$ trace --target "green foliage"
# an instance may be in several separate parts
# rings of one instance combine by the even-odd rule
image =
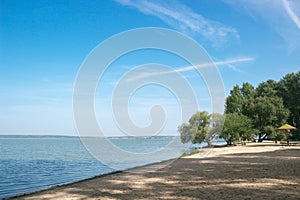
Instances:
[[[235,113],[235,112],[243,114],[248,111],[246,109],[245,111],[245,106],[247,103],[247,101],[252,100],[250,99],[254,98],[255,92],[254,87],[249,83],[244,83],[242,87],[240,88],[238,85],[234,86],[233,90],[230,91],[230,95],[227,97],[226,102],[225,108],[226,113]]]
[[[237,85],[235,86],[234,86],[233,90],[230,91],[230,96],[227,97],[226,102],[226,113],[233,113],[237,112],[240,113],[242,112],[242,108],[244,103],[243,102],[243,96],[242,96],[240,87]]]
[[[260,142],[269,136],[273,136],[274,130],[280,126],[285,123],[289,115],[289,110],[284,107],[283,102],[281,98],[276,96],[271,97],[263,96],[258,96],[258,97],[254,99],[248,104],[248,108],[249,112],[248,115],[252,120],[253,125],[259,132],[258,137],[259,135],[259,140]]]
[[[209,135],[213,135],[211,136],[213,137],[220,134],[223,128],[224,120],[224,115],[218,113],[214,113],[209,116],[211,116],[210,119],[210,124]]]
[[[200,112],[198,112],[193,115],[189,120],[191,134],[193,137],[192,143],[199,143],[203,142],[208,132],[208,127],[210,123],[210,116],[208,112],[204,111]]]
[[[246,82],[247,83],[243,83],[243,85],[241,89],[241,92],[244,97],[244,100],[250,99],[254,97],[255,93],[255,89],[254,88],[250,83]]]
[[[260,142],[268,137],[275,136],[275,129],[287,122],[294,126],[300,128],[300,108],[299,104],[300,100],[300,71],[296,74],[292,73],[287,75],[281,80],[277,82],[273,80],[269,80],[261,83],[255,89],[250,83],[244,83],[242,87],[236,85],[230,93],[226,100],[226,113],[235,113],[242,114],[250,118],[252,125],[257,129],[257,133]]]
[[[184,123],[178,127],[178,130],[180,133],[182,143],[186,143],[193,140],[190,130],[190,126],[188,124]]]
[[[250,141],[253,137],[253,133],[255,132],[252,127],[251,121],[247,116],[243,115],[236,112],[232,113],[226,114],[225,122],[224,123],[223,130],[221,133],[220,137],[225,139],[227,143],[227,144],[231,145],[234,142],[240,140],[240,139],[244,141],[248,139]]]
[[[275,131],[274,137],[275,135],[275,140],[278,141],[286,140],[287,138],[286,137],[286,133],[283,131]]]
[[[211,113],[209,129],[207,134],[205,140],[208,144],[210,147],[212,144],[212,140],[219,137],[220,133],[222,132],[224,121],[224,115],[217,113],[213,113],[212,115]]]
[[[292,73],[288,74],[279,81],[269,80],[261,83],[255,88],[249,83],[243,83],[242,87],[237,85],[230,91],[230,95],[226,99],[225,109],[226,117],[223,128],[224,117],[219,114],[213,114],[209,115],[206,111],[198,112],[191,117],[188,124],[182,124],[178,129],[181,135],[181,139],[183,143],[191,141],[195,143],[206,141],[209,145],[213,138],[221,133],[221,137],[225,139],[230,144],[235,141],[240,140],[252,139],[254,134],[258,136],[260,142],[269,137],[274,137],[278,140],[284,139],[286,136],[281,132],[276,131],[276,129],[287,122],[292,125],[300,129],[300,71],[297,73]],[[293,137],[300,139],[300,130],[296,131],[293,131]]]
[[[205,111],[201,111],[203,112],[196,112],[189,120],[189,124],[184,123],[178,127],[178,130],[181,136],[181,141],[184,143],[190,142],[191,141],[193,143],[200,143],[204,141],[205,141],[206,137],[207,137],[209,128],[211,114],[210,116],[209,113]]]
[[[283,102],[286,108],[290,110],[290,114],[287,121],[291,125],[296,127],[300,130],[300,71],[297,73],[292,73],[288,74],[279,81],[277,86],[278,94],[283,100]],[[293,131],[293,133],[297,134],[298,138],[300,134],[300,131]]]
[[[268,81],[260,83],[256,89],[255,95],[256,97],[263,96],[272,97],[277,96],[278,91],[277,90],[277,85],[276,81],[272,80],[268,80]]]

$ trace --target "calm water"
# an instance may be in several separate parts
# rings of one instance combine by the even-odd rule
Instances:
[[[40,190],[49,188],[56,185],[60,185],[77,181],[99,175],[116,171],[98,161],[90,155],[81,142],[79,138],[71,137],[52,137],[4,138],[0,138],[0,198],[4,198]],[[166,137],[154,137],[149,139],[141,138],[115,138],[110,141],[117,146],[121,146],[126,152],[134,152],[138,151],[144,153],[150,152],[155,149],[163,147],[170,142],[170,138]],[[135,164],[131,162],[129,166],[126,162],[123,166],[130,167],[134,167],[134,165],[147,164],[147,162]],[[164,159],[171,158],[177,155],[165,155]],[[107,153],[110,153],[108,148]]]
[[[112,146],[108,148],[101,139],[86,138],[84,141],[89,145],[94,145],[101,155],[100,160],[108,165],[108,167],[94,158],[86,149],[79,138],[73,137],[8,137],[0,137],[0,199],[49,188],[50,187],[70,183],[119,170],[130,168],[169,159],[178,157],[186,150],[187,146],[182,146],[179,137],[173,146],[167,147],[170,142],[174,142],[174,137],[129,138],[110,138],[109,140]],[[121,156],[115,151],[111,149],[111,147],[129,153],[128,157]],[[163,153],[156,154],[151,157],[151,152],[155,152],[159,149],[164,149]],[[193,145],[193,147],[204,147],[204,143],[197,146]],[[215,142],[220,145],[220,140]]]

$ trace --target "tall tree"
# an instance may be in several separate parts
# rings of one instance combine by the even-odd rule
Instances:
[[[242,112],[243,104],[244,104],[243,99],[243,95],[242,95],[240,87],[237,85],[235,85],[233,89],[230,91],[230,95],[226,98],[226,102],[225,109],[226,113],[233,113],[237,112],[240,113]]]
[[[228,145],[231,145],[232,143],[241,139],[245,141],[247,139],[251,140],[253,136],[254,131],[252,127],[251,121],[247,116],[243,115],[236,112],[232,113],[226,114],[223,129],[220,136],[222,138],[224,138]]]
[[[238,113],[243,114],[247,113],[247,107],[245,107],[245,106],[249,100],[253,99],[255,94],[255,90],[253,86],[249,83],[245,82],[247,83],[243,83],[242,87],[237,86],[239,85],[234,86],[233,90],[230,91],[230,95],[227,97],[226,101],[225,110],[227,114],[229,113],[233,113],[237,112]]]
[[[249,111],[248,116],[252,119],[253,127],[257,129],[258,131],[258,141],[261,142],[269,136],[270,136],[274,133],[275,129],[285,123],[289,115],[289,110],[285,108],[282,100],[280,97],[274,96],[266,97],[268,96],[259,96],[254,99],[253,100],[248,102],[247,106]]]
[[[193,115],[189,120],[189,123],[191,127],[191,132],[194,137],[192,142],[195,143],[200,143],[204,141],[208,132],[208,128],[210,123],[210,116],[208,112],[204,111],[200,112],[198,112]]]
[[[271,97],[278,96],[277,85],[278,85],[276,81],[270,79],[265,82],[260,83],[255,90],[255,95],[256,97],[263,96]]]
[[[190,142],[191,141],[193,143],[200,143],[204,141],[208,133],[208,130],[210,122],[210,116],[208,112],[204,111],[200,112],[196,112],[189,120],[189,124],[187,124],[185,123],[178,127],[178,130],[181,136],[181,141],[184,143]]]
[[[290,73],[288,74],[279,81],[278,86],[278,91],[279,95],[283,100],[285,106],[289,109],[290,113],[290,115],[288,119],[288,123],[300,129],[300,71],[297,73]]]
[[[244,83],[242,87],[236,86],[232,89],[230,96],[226,100],[226,113],[235,113],[242,114],[246,116],[251,119],[252,124],[258,131],[258,136],[260,142],[269,136],[273,135],[276,128],[282,125],[286,120],[289,114],[289,112],[285,107],[283,103],[282,98],[278,96],[278,84],[273,80],[268,80],[268,81],[260,83],[256,89],[252,85],[248,83]]]
[[[245,100],[253,98],[255,94],[255,90],[254,86],[247,82],[243,83],[241,90],[241,92]]]
[[[193,137],[190,131],[190,129],[191,129],[189,124],[184,123],[178,127],[178,130],[180,134],[182,144],[183,143],[187,143],[193,140]]]
[[[208,132],[206,136],[205,140],[208,144],[210,147],[212,144],[212,140],[218,138],[220,135],[222,131],[224,122],[224,115],[218,113],[214,113],[210,115],[210,123]]]

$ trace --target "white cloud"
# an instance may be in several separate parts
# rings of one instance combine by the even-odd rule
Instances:
[[[172,71],[159,72],[147,71],[140,72],[140,73],[128,78],[127,80],[130,81],[134,81],[140,79],[141,79],[152,76],[156,76],[173,73],[186,72],[191,71],[197,69],[209,67],[220,66],[227,66],[233,70],[236,71],[241,72],[233,65],[243,62],[249,62],[254,60],[254,58],[250,57],[238,57],[236,58],[232,58],[221,61],[220,61],[205,63],[193,66],[187,66],[175,69]]]
[[[292,5],[288,0],[282,0],[285,8],[288,14],[294,23],[295,23],[299,30],[300,30],[300,20],[299,18],[293,10]]]
[[[280,35],[288,45],[288,50],[292,51],[300,47],[300,25],[299,15],[300,13],[300,5],[298,0],[292,0],[294,1],[288,0],[238,0],[240,1],[232,0],[223,0],[224,2],[243,13],[246,13],[256,21],[262,20],[265,23],[272,29]]]
[[[222,61],[213,62],[209,63],[206,63],[194,66],[189,66],[177,69],[175,70],[178,72],[184,72],[194,70],[195,68],[198,69],[206,67],[221,66],[227,65],[228,66],[232,66],[232,65],[237,63],[244,62],[253,61],[254,59],[255,58],[247,57],[238,57],[240,58],[235,58],[229,59]]]
[[[115,0],[125,6],[133,7],[137,9],[141,12],[148,15],[152,15],[159,18],[166,23],[172,27],[183,32],[190,33],[199,34],[203,37],[211,42],[215,46],[220,46],[226,42],[232,37],[236,39],[239,38],[238,31],[234,28],[231,27],[212,20],[210,20],[195,12],[190,8],[176,1],[151,1],[143,0],[145,1],[135,0]]]

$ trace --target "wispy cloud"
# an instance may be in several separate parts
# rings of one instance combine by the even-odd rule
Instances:
[[[233,70],[236,71],[241,72],[233,65],[243,62],[249,62],[254,60],[254,58],[250,57],[238,57],[236,58],[232,58],[221,61],[212,62],[206,63],[201,64],[192,66],[187,66],[175,69],[171,71],[160,72],[156,72],[150,71],[149,72],[145,71],[138,73],[140,74],[134,74],[136,75],[129,78],[128,77],[128,81],[133,81],[149,77],[158,76],[166,74],[175,73],[192,71],[192,70],[204,68],[208,67],[219,66],[227,66]]]
[[[270,26],[268,27],[272,29],[276,32],[284,39],[288,46],[289,51],[292,51],[300,47],[300,19],[299,21],[300,7],[299,0],[238,0],[240,1],[232,0],[223,0],[224,2],[240,11],[241,12],[246,14],[253,18],[255,21],[261,20]]]
[[[183,32],[199,34],[207,40],[208,40],[215,46],[219,46],[227,42],[231,38],[239,38],[238,31],[234,28],[223,24],[216,21],[210,20],[204,17],[200,14],[195,12],[190,8],[183,4],[176,1],[159,1],[137,0],[115,0],[122,5],[131,7],[135,8],[141,12],[148,15],[152,15],[159,18],[166,23],[172,27]]]
[[[293,10],[293,9],[289,1],[287,0],[282,0],[285,8],[288,14],[294,23],[295,23],[299,30],[300,30],[300,20],[299,18]]]
[[[233,58],[222,61],[221,61],[206,63],[194,66],[189,66],[177,69],[176,72],[183,72],[190,71],[196,69],[198,69],[206,67],[221,66],[227,65],[232,65],[237,63],[244,62],[253,61],[254,59],[255,58],[247,57],[240,57],[238,58]]]

